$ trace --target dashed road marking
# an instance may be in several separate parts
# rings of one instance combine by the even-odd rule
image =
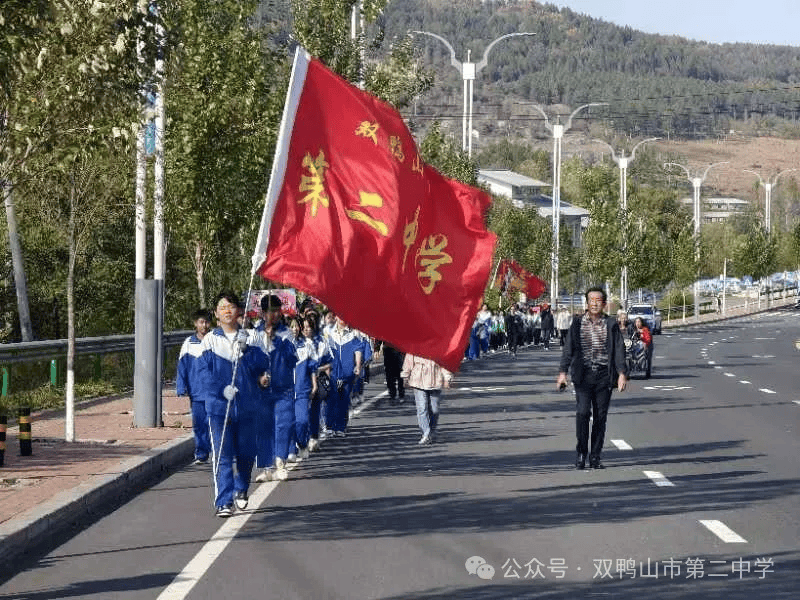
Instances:
[[[643,471],[644,474],[655,483],[658,487],[674,487],[674,484],[665,477],[662,473],[655,471]]]
[[[774,394],[778,392],[776,392],[767,388],[759,388],[759,391],[769,394]]]
[[[724,373],[725,376],[731,377],[735,377],[735,374],[728,372]]]
[[[747,543],[747,541],[732,530],[719,520],[700,520],[698,521],[724,542],[729,543]]]
[[[796,404],[800,405],[800,400],[794,400],[793,402]]]
[[[611,441],[618,449],[623,450],[632,450],[633,448],[628,443],[621,439],[612,439]]]
[[[748,385],[752,385],[750,381],[744,380],[740,380],[739,383],[741,384]]]

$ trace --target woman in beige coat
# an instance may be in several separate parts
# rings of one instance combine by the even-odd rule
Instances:
[[[443,388],[449,388],[453,377],[451,373],[431,360],[415,356],[410,354],[406,354],[401,373],[401,378],[405,381],[407,386],[413,388],[416,406],[418,423],[423,434],[418,443],[423,446],[432,443],[435,437],[439,416],[439,400]]]

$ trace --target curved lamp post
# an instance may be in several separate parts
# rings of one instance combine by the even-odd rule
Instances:
[[[727,164],[730,161],[717,162],[706,167],[702,174],[693,177],[687,168],[677,163],[664,163],[664,168],[668,170],[673,166],[681,168],[686,174],[693,187],[693,205],[694,239],[696,254],[696,258],[699,258],[699,240],[701,217],[700,194],[700,189],[708,173],[712,168],[723,164]],[[695,320],[699,320],[698,285],[696,277],[693,284],[694,304],[694,314]]]
[[[796,167],[795,168],[787,169],[779,173],[765,183],[760,174],[754,171],[746,169],[744,171],[755,175],[758,177],[760,185],[764,186],[765,190],[765,229],[769,234],[771,231],[771,194],[772,190],[777,184],[780,177],[786,173],[796,171]]]
[[[490,43],[485,50],[482,59],[477,63],[470,62],[470,50],[467,51],[467,60],[463,63],[456,59],[454,49],[448,41],[439,35],[425,31],[414,31],[410,33],[430,36],[442,42],[449,50],[451,54],[451,63],[462,75],[464,92],[462,130],[462,150],[467,151],[471,159],[472,140],[473,84],[476,73],[486,66],[489,53],[498,42],[511,37],[536,35],[535,33],[529,32],[510,33],[497,38]]]
[[[545,118],[545,126],[552,134],[554,139],[553,162],[553,171],[554,169],[552,200],[553,205],[552,210],[553,249],[551,253],[551,268],[550,299],[551,305],[555,306],[558,292],[560,213],[561,150],[563,134],[571,128],[573,117],[580,111],[587,107],[604,106],[609,103],[587,103],[574,110],[567,119],[566,124],[557,123],[551,124],[547,115],[539,105],[531,105]]]
[[[657,137],[653,137],[638,142],[633,148],[629,157],[626,158],[624,148],[618,158],[613,147],[605,141],[597,139],[595,141],[603,144],[611,150],[612,159],[617,165],[620,170],[620,203],[623,214],[623,218],[627,223],[627,166],[634,160],[636,151],[641,146],[645,143],[661,139]],[[623,239],[623,262],[620,280],[620,300],[622,308],[627,308],[628,288],[627,258],[626,254],[627,246]]]

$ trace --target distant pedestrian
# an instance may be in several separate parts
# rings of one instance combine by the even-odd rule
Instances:
[[[212,319],[210,312],[205,309],[199,309],[194,313],[192,318],[195,332],[184,341],[180,351],[177,368],[176,391],[177,396],[188,396],[190,401],[193,433],[195,442],[194,465],[207,463],[211,450],[209,423],[205,407],[205,403],[200,393],[201,383],[198,370],[198,359],[202,353],[202,340],[211,329]]]
[[[541,316],[541,335],[545,351],[550,349],[550,344],[555,326],[554,318],[549,304],[546,303],[542,305]]]
[[[621,393],[625,389],[627,382],[627,367],[624,342],[617,319],[608,317],[604,312],[607,298],[605,291],[599,287],[588,288],[585,296],[588,308],[584,314],[573,318],[562,353],[557,383],[558,388],[563,390],[566,386],[568,373],[571,378],[575,389],[576,411],[577,454],[575,464],[577,469],[584,469],[588,455],[590,468],[603,469],[601,457],[612,390],[615,385]],[[589,431],[590,416],[592,417],[591,445]]]
[[[565,306],[561,306],[557,312],[556,319],[556,327],[558,331],[559,339],[559,344],[562,348],[565,343],[566,335],[570,324],[571,318],[570,312]]]
[[[523,322],[516,305],[512,304],[505,318],[505,326],[508,342],[509,353],[516,358],[518,346],[523,342],[524,328]]]
[[[439,402],[443,388],[449,388],[453,378],[451,373],[431,360],[415,356],[410,354],[406,354],[401,374],[407,385],[414,389],[417,418],[422,434],[418,444],[425,445],[432,443],[436,436],[439,419]]]
[[[405,389],[403,381],[400,376],[405,354],[387,342],[381,341],[376,342],[376,352],[381,352],[383,356],[383,361],[385,369],[385,377],[390,404],[403,403],[405,398]]]

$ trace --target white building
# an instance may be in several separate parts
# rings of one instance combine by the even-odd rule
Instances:
[[[708,223],[723,222],[734,215],[744,213],[749,207],[750,203],[746,200],[735,198],[713,197],[701,198],[701,223]],[[693,204],[693,197],[681,198],[681,202],[691,208]]]
[[[493,194],[508,197],[516,208],[534,207],[540,215],[548,219],[552,219],[552,196],[544,194],[551,191],[552,185],[517,173],[509,170],[488,170],[480,169],[477,180],[488,186]],[[566,202],[562,200],[560,204],[560,213],[562,220],[562,228],[566,227],[571,233],[573,247],[582,247],[582,236],[589,223],[589,211]]]

